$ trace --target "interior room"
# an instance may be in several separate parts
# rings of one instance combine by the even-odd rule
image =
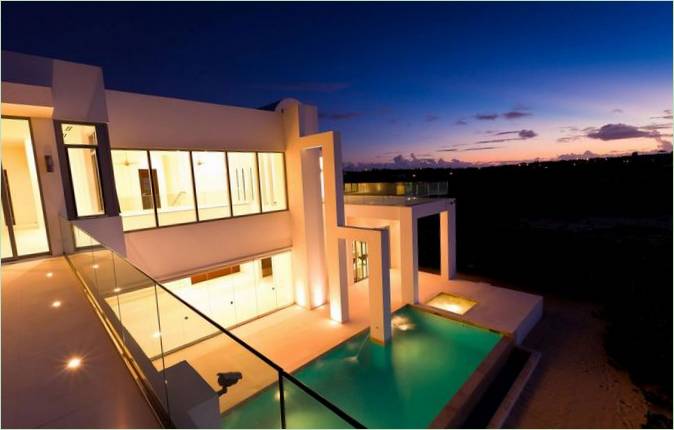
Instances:
[[[30,129],[29,121],[25,119],[2,118],[2,244],[1,248],[3,259],[27,255],[49,252],[49,247],[33,146]]]
[[[239,263],[216,267],[161,284],[226,329],[237,326],[294,303],[292,277],[291,250]],[[117,316],[149,357],[154,357],[160,354],[162,346],[164,352],[176,350],[217,333],[214,327],[203,323],[201,319],[185,317],[184,313],[185,307],[167,293],[159,290],[158,304],[160,308],[161,330],[157,325],[155,290],[153,286],[137,288],[130,286],[111,293],[105,299]],[[161,346],[158,340],[159,336],[162,341]]]

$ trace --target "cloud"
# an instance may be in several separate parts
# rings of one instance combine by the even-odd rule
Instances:
[[[432,122],[437,120],[441,118],[440,117],[436,115],[431,114],[427,114],[425,117],[425,121],[428,122]]]
[[[502,147],[500,146],[483,146],[485,147],[481,147],[463,148],[465,149],[457,148],[447,148],[439,149],[438,152],[463,152],[478,151],[496,149]]]
[[[461,152],[476,151],[488,150],[500,148],[502,146],[487,146],[485,147],[480,147],[468,148],[461,150]]]
[[[664,115],[651,117],[651,119],[673,119],[672,110],[670,109],[667,109],[663,110]]]
[[[651,124],[644,126],[640,127],[641,129],[648,130],[671,129],[670,130],[672,129],[672,123],[662,123],[658,124]]]
[[[587,137],[588,137],[605,141],[645,137],[657,137],[658,133],[655,131],[647,131],[641,130],[637,127],[619,123],[617,124],[607,124],[594,131],[587,133]]]
[[[525,112],[520,110],[511,110],[513,111],[506,112],[501,114],[502,117],[510,120],[533,115],[529,112]]]
[[[417,154],[411,153],[409,159],[401,154],[396,155],[390,162],[347,163],[345,163],[343,169],[347,171],[356,171],[378,169],[406,169],[429,168],[463,168],[476,166],[476,164],[455,159],[447,161],[442,158],[419,158]]]
[[[352,84],[344,82],[295,82],[293,83],[281,83],[259,84],[252,85],[253,88],[276,91],[289,92],[306,92],[329,93],[334,93],[349,88]]]
[[[568,136],[562,137],[557,139],[557,142],[564,143],[575,141],[583,137],[587,137],[584,135],[571,135],[573,136]]]
[[[621,114],[625,112],[621,109],[617,108],[616,109],[612,109],[611,112],[611,113],[616,114]]]
[[[658,150],[668,152],[672,152],[673,150],[673,146],[671,141],[666,141],[668,140],[661,139],[658,146]]]
[[[532,138],[537,136],[537,134],[532,130],[526,130],[522,129],[518,134],[518,135],[520,138],[527,139]]]
[[[456,121],[453,123],[456,125],[467,125],[468,123],[468,122],[462,119],[460,119]]]
[[[358,117],[362,115],[360,112],[337,112],[327,113],[321,112],[319,114],[319,118],[324,119],[339,121],[340,120],[350,120]]]
[[[587,149],[584,153],[580,154],[572,153],[566,154],[562,154],[557,157],[557,160],[563,161],[568,160],[586,159],[598,157],[601,155],[595,153],[588,150]]]
[[[478,120],[493,120],[497,119],[499,115],[494,113],[495,114],[478,114],[474,115],[474,118]]]
[[[517,137],[506,138],[487,140],[479,141],[475,144],[498,143],[510,141],[515,141],[526,140],[537,136],[537,134],[532,130],[521,129],[523,130],[510,131],[498,132],[494,135],[517,135]]]
[[[528,112],[528,108],[521,106],[516,106],[511,110],[507,112],[499,113],[479,113],[474,115],[473,117],[478,120],[488,120],[490,121],[495,120],[500,117],[508,120],[512,120],[533,115],[531,112]]]

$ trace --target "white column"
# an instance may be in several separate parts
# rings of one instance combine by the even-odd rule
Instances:
[[[330,318],[336,321],[345,322],[349,320],[349,314],[346,251],[345,238],[337,238],[337,228],[345,223],[343,192],[343,185],[341,151],[341,143],[339,133],[321,133],[322,145],[324,188],[324,209],[326,229],[325,242],[325,251],[329,286]]]
[[[417,222],[413,213],[413,209],[410,207],[401,209],[400,230],[400,268],[402,295],[403,303],[408,303],[415,304],[419,302],[418,279],[418,249]]]
[[[370,336],[372,340],[381,343],[387,343],[391,338],[391,308],[390,285],[390,265],[389,242],[389,233],[387,229],[378,230],[377,240],[368,241],[369,276],[370,328]]]
[[[450,201],[447,211],[440,212],[440,231],[441,265],[441,276],[445,279],[456,279],[456,213],[454,200]]]
[[[302,268],[306,273],[306,282],[304,286],[307,302],[305,306],[310,309],[324,304],[327,298],[327,281],[325,248],[323,244],[325,234],[322,213],[322,207],[320,185],[320,171],[319,162],[320,150],[315,148],[301,149],[301,175],[303,200],[304,242],[304,264],[307,264]]]

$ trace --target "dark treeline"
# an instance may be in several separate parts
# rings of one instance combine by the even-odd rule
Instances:
[[[635,155],[629,157],[536,163],[478,168],[458,169],[382,170],[345,173],[344,182],[445,181],[449,182],[449,196],[457,198],[457,227],[458,269],[461,274],[484,277],[504,286],[567,299],[589,301],[599,304],[608,326],[605,341],[607,352],[616,365],[626,368],[650,400],[672,409],[672,261],[672,154]],[[420,266],[428,270],[438,269],[438,218],[431,218],[419,222]]]

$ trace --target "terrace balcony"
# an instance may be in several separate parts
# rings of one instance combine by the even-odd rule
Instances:
[[[202,427],[225,426],[242,403],[268,387],[282,384],[290,395],[284,400],[278,397],[266,405],[265,419],[271,418],[271,426],[292,427],[299,424],[316,426],[325,421],[346,426],[359,426],[358,418],[343,411],[339,399],[328,399],[291,375],[298,369],[368,328],[370,323],[368,278],[349,286],[349,321],[341,324],[330,320],[328,306],[324,305],[311,310],[293,305],[230,330],[216,325],[212,318],[144,274],[123,258],[99,245],[92,238],[90,248],[71,253],[67,258],[114,340],[146,392],[155,395],[154,409],[164,409],[173,425]],[[476,302],[464,315],[443,313],[452,319],[496,331],[515,343],[524,338],[542,314],[542,299],[537,296],[496,287],[484,283],[447,279],[441,275],[419,272],[419,302],[421,307],[440,293],[447,293]],[[390,269],[392,312],[399,310],[409,303],[404,299],[400,270]],[[3,385],[3,396],[23,386],[27,392],[40,390],[39,384],[31,374],[21,374]],[[241,372],[244,378],[229,388],[223,396],[216,395],[223,389],[218,372]],[[18,291],[20,277],[8,277],[3,292]],[[96,390],[96,384],[79,386],[80,397]],[[248,426],[269,425],[269,421],[247,422]],[[326,372],[325,378],[331,379],[336,376]],[[3,336],[3,345],[12,337]],[[135,409],[144,401],[138,398]],[[48,408],[48,402],[37,407]]]

